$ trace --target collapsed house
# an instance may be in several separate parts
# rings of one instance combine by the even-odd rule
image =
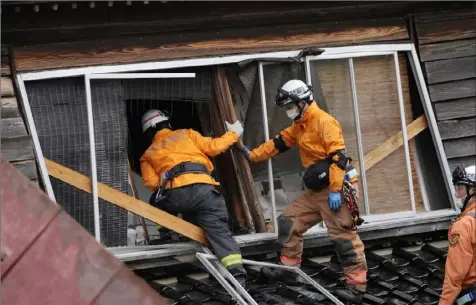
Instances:
[[[388,244],[388,238],[424,240],[429,237],[441,238],[451,219],[457,215],[450,173],[456,164],[475,164],[476,113],[474,3],[449,3],[429,4],[417,2],[361,3],[284,3],[272,8],[266,3],[228,3],[227,7],[213,3],[109,2],[80,2],[76,3],[34,2],[25,4],[11,1],[2,3],[2,154],[35,181],[77,221],[113,253],[136,270],[181,263],[176,256],[194,254],[197,248],[189,242],[161,244],[155,223],[132,214],[118,206],[113,195],[105,198],[99,183],[146,202],[151,193],[141,183],[139,159],[146,148],[140,130],[140,117],[147,109],[158,108],[169,111],[173,128],[192,128],[210,137],[224,134],[224,120],[242,120],[245,130],[242,142],[252,149],[290,124],[286,115],[273,105],[277,88],[289,78],[298,78],[311,85],[316,103],[342,124],[347,149],[361,175],[360,213],[366,222],[359,229],[361,238],[369,245]],[[216,170],[213,174],[220,183],[232,220],[230,224],[245,254],[253,255],[276,251],[276,217],[302,190],[301,174],[303,170],[297,150],[293,149],[265,163],[248,165],[235,147],[224,154],[213,158]],[[305,248],[322,249],[330,245],[325,227],[321,223],[305,233]],[[78,187],[78,179],[69,179],[53,164],[58,164],[89,178],[89,189]]]

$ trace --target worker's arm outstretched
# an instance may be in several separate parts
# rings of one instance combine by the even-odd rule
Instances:
[[[142,177],[144,185],[149,189],[153,191],[155,191],[159,188],[160,182],[160,178],[158,174],[156,172],[153,167],[148,161],[146,157],[142,156],[140,160],[140,162]]]
[[[340,192],[344,181],[345,169],[347,161],[345,155],[345,146],[341,128],[339,124],[336,120],[323,120],[319,122],[318,130],[328,157],[332,156],[333,162],[329,169],[329,178],[330,182],[329,189],[332,192]]]
[[[445,269],[445,276],[442,293],[440,297],[439,305],[450,305],[454,303],[462,289],[463,281],[468,272],[476,254],[473,248],[472,239],[475,233],[471,232],[469,218],[463,218],[456,222],[451,229],[451,233],[449,237],[450,246],[449,246]]]
[[[218,138],[204,137],[199,133],[191,129],[187,131],[188,135],[193,141],[201,151],[207,155],[212,157],[224,152],[232,145],[238,141],[239,135],[234,131],[229,131],[225,133],[225,134]]]
[[[249,152],[249,160],[253,162],[259,162],[267,160],[272,157],[278,154],[286,151],[295,145],[295,137],[293,131],[293,125],[281,131],[279,135],[272,139],[262,144],[258,147],[254,149]]]

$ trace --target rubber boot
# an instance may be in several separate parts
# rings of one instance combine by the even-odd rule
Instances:
[[[342,301],[347,304],[357,305],[362,303],[363,295],[365,294],[365,290],[360,289],[354,286],[349,285],[344,288],[340,289],[337,289],[335,293],[338,299]]]
[[[237,266],[235,266],[229,269],[228,270],[233,277],[234,275],[234,277],[243,288],[246,289],[247,272],[246,272],[245,268],[241,265]]]
[[[262,276],[276,281],[280,281],[287,284],[294,285],[298,283],[298,277],[299,275],[295,272],[286,269],[280,268],[263,267],[259,270]]]

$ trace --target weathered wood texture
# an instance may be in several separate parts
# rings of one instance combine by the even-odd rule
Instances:
[[[21,117],[18,117],[14,118],[2,118],[1,121],[1,126],[0,130],[2,138],[10,138],[14,137],[25,136],[28,134],[22,118]]]
[[[426,62],[425,65],[428,82],[429,84],[466,79],[476,77],[476,56],[470,56],[472,57],[467,57],[452,59],[447,59],[429,62]]]
[[[397,132],[401,132],[401,124],[393,58],[389,56],[367,58],[359,58],[354,60],[359,107],[360,122],[364,147],[364,156],[372,156],[371,152],[380,147],[390,138],[395,136],[395,142],[399,142]],[[379,214],[411,210],[404,151],[402,146],[397,149],[392,145],[394,141],[390,141],[392,152],[380,162],[369,161],[371,166],[366,172],[371,213]],[[360,161],[358,155],[354,120],[352,110],[352,94],[349,79],[347,60],[335,60],[333,61],[321,61],[311,62],[317,72],[325,103],[322,107],[327,106],[328,111],[341,123],[346,144],[346,149],[356,164]],[[412,118],[408,82],[407,67],[404,57],[399,58],[407,125],[412,123]],[[410,143],[411,166],[417,205],[417,210],[422,211],[424,207],[416,167],[415,143],[413,139]],[[392,197],[383,190],[388,189],[388,181],[381,177],[391,177],[392,189]],[[417,131],[421,126],[417,123],[423,123],[425,120],[420,120],[415,123]],[[364,210],[362,199],[360,209]]]
[[[461,40],[445,42],[433,44],[423,45],[419,47],[420,55],[420,59],[422,62],[438,60],[463,57],[474,56],[476,55],[476,39],[470,39],[466,40]]]
[[[24,161],[15,161],[10,163],[15,166],[21,173],[29,179],[31,180],[35,180],[38,178],[36,164],[34,160],[28,160]]]
[[[471,119],[459,120],[452,120],[442,121],[438,122],[438,126],[442,140],[462,138],[467,137],[476,136],[476,118]],[[476,147],[476,142],[474,144]]]
[[[419,44],[427,44],[439,42],[449,41],[472,38],[476,38],[476,27],[474,26],[476,23],[476,18],[467,18],[461,19],[419,23],[416,28],[418,36]]]
[[[7,159],[8,161],[12,161],[31,160],[34,158],[33,148],[33,144],[32,140],[30,136],[21,136],[23,137],[7,138],[1,138],[1,155]]]
[[[476,137],[471,137],[461,138],[457,139],[444,141],[444,145],[447,156],[447,158],[452,158],[461,157],[472,156],[476,155]]]
[[[468,98],[446,101],[439,102],[434,104],[435,111],[437,120],[445,120],[461,118],[472,117],[476,117],[476,97],[472,97]]]
[[[467,10],[449,11],[438,13],[418,15],[414,17],[420,54],[420,58],[424,66],[431,100],[433,103],[440,133],[448,159],[469,157],[476,158],[476,142],[474,142],[476,133],[476,25],[475,10]]]
[[[68,44],[57,44],[30,46],[26,48],[15,48],[15,63],[18,71],[48,69],[85,66],[136,62],[157,61],[195,57],[221,56],[227,54],[235,54],[297,49],[309,47],[347,45],[356,43],[386,41],[408,39],[408,34],[404,24],[401,19],[399,24],[379,27],[365,26],[355,26],[346,28],[330,27],[322,29],[317,26],[311,29],[307,28],[307,33],[286,33],[256,36],[252,38],[246,38],[254,33],[254,31],[248,31],[248,35],[241,34],[241,38],[196,41],[201,38],[188,35],[187,39],[194,39],[194,41],[171,43],[172,37],[166,39],[158,37],[120,39],[116,38],[101,42],[76,42]]]
[[[472,78],[474,79],[463,80],[451,82],[432,85],[429,86],[429,91],[432,102],[442,101],[447,100],[453,99],[457,99],[476,96],[476,79]]]
[[[1,95],[2,97],[6,97],[13,96],[14,94],[14,90],[12,80],[8,77],[1,77],[0,85],[1,91]]]
[[[476,157],[474,156],[471,156],[467,157],[462,157],[450,159],[448,161],[451,173],[454,170],[457,165],[462,165],[463,167],[467,167],[472,165],[476,165]]]
[[[20,112],[18,107],[18,103],[16,97],[2,97],[1,100],[1,105],[0,112],[1,118],[7,118],[20,117]]]

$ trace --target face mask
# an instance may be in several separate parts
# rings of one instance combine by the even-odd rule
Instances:
[[[457,198],[455,202],[455,205],[460,209],[464,208],[463,207],[464,200],[466,197],[465,195],[465,198]]]
[[[296,109],[290,109],[292,110],[287,110],[286,113],[289,119],[290,118],[292,120],[294,120],[299,114]]]

